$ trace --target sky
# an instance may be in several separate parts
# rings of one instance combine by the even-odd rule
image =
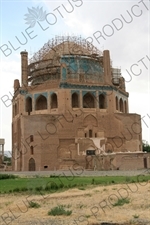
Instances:
[[[136,113],[141,115],[142,129],[142,139],[150,142],[150,80],[149,76],[150,60],[150,1],[146,0],[136,1],[130,1],[124,0],[118,1],[110,0],[101,1],[87,0],[43,1],[37,1],[33,0],[27,1],[19,0],[15,1],[11,0],[0,0],[0,138],[5,138],[5,150],[10,152],[12,148],[11,133],[12,112],[11,101],[13,94],[13,83],[15,78],[21,80],[21,63],[20,52],[26,50],[31,58],[49,39],[53,38],[57,35],[70,35],[81,36],[91,42],[101,51],[109,49],[113,67],[121,68],[122,74],[126,82],[126,89],[129,93],[129,113]],[[36,16],[39,9],[41,9],[38,19],[39,23],[32,20],[31,13]]]

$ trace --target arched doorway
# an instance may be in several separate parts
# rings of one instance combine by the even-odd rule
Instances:
[[[36,166],[35,161],[32,157],[29,161],[29,171],[35,171],[36,170]]]

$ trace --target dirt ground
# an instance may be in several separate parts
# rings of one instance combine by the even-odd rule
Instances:
[[[4,195],[0,195],[0,225],[10,224],[11,225],[56,225],[81,225],[104,224],[111,224],[111,222],[118,224],[133,224],[150,225],[150,181],[146,183],[138,183],[104,186],[86,187],[81,190],[76,188],[66,191],[58,193],[52,193],[44,195],[29,195],[31,196],[25,195],[16,194]],[[72,210],[72,214],[69,216],[49,216],[48,213],[49,210],[58,205],[63,205],[66,210]],[[122,206],[112,206],[120,198],[125,198],[129,199],[129,203]],[[40,204],[41,208],[28,208],[28,201],[34,201]]]

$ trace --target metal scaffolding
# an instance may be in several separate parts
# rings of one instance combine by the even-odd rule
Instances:
[[[75,44],[80,46],[84,49],[90,54],[88,55],[93,55],[102,56],[102,52],[96,48],[93,44],[87,41],[85,41],[87,40],[80,37],[82,36],[55,36],[55,38],[53,38],[46,43],[44,45],[38,52],[34,54],[32,58],[29,60],[29,64],[34,63],[40,61],[48,54],[50,50],[56,51],[55,47],[57,46],[59,47],[59,48],[61,47],[57,45],[60,45],[61,43],[62,53],[64,49],[63,46],[64,48],[63,42],[65,45],[65,42],[71,43],[73,42]],[[72,49],[70,49],[70,54],[72,51]]]

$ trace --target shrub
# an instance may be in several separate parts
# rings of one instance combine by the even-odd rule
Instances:
[[[40,206],[38,203],[31,201],[29,203],[29,208],[39,208]]]
[[[80,187],[77,189],[82,190],[87,190],[83,187]]]
[[[51,189],[55,190],[59,189],[58,188],[57,184],[53,182],[52,184],[51,182]]]
[[[28,188],[27,187],[23,187],[22,186],[21,191],[24,192],[28,191]]]
[[[136,219],[139,218],[139,215],[136,214],[132,216]]]
[[[18,177],[12,174],[0,174],[0,180],[5,179],[14,179]]]
[[[50,191],[51,189],[51,185],[47,185],[45,188],[45,191]]]
[[[93,177],[91,184],[95,184],[95,179]]]
[[[72,184],[70,184],[72,183],[68,184],[68,188],[72,188]]]
[[[112,205],[114,206],[124,206],[122,205],[130,203],[130,200],[126,198],[121,198],[120,200],[119,198],[117,202]]]
[[[60,189],[64,187],[64,184],[62,182],[59,186]]]
[[[30,191],[33,191],[33,188],[31,187],[27,189]]]
[[[53,215],[54,216],[59,215],[57,216],[61,215],[65,215],[68,216],[72,214],[72,211],[70,210],[65,210],[63,206],[61,205],[59,206],[57,206],[51,209],[48,213],[48,215]]]
[[[20,188],[15,188],[14,187],[13,192],[20,192]]]
[[[91,215],[85,215],[86,218],[90,218]]]
[[[58,175],[52,174],[51,173],[50,178],[58,178],[60,176]]]
[[[131,182],[131,178],[130,177],[126,177],[126,181],[127,183]]]
[[[37,187],[36,186],[35,190],[38,191],[38,192],[43,190],[43,187],[41,186]]]

